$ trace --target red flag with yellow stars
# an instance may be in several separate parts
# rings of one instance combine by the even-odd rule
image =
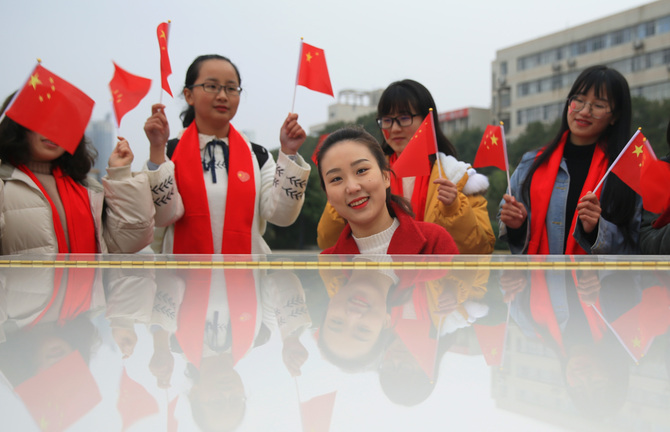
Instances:
[[[168,78],[172,73],[170,61],[168,53],[169,22],[163,22],[157,26],[157,34],[160,51],[161,86],[171,96],[173,96],[169,85]]]
[[[318,92],[334,96],[326,62],[324,50],[307,44],[303,42],[301,49],[301,55],[297,81],[297,84]]]
[[[649,210],[649,205],[655,200],[654,197],[645,197],[645,192],[641,186],[641,179],[643,172],[651,163],[657,159],[646,137],[638,130],[634,136],[621,153],[612,165],[611,170],[616,175],[632,189],[642,197],[644,207]]]
[[[474,324],[473,327],[483,355],[488,366],[500,366],[502,363],[507,323],[499,323],[501,324],[491,326]]]
[[[114,75],[109,84],[110,90],[112,94],[114,109],[117,121],[117,126],[120,126],[121,120],[125,114],[137,106],[142,99],[148,94],[151,86],[151,81],[150,79],[131,74],[114,63],[115,70]]]
[[[138,421],[151,415],[159,413],[159,407],[157,402],[151,394],[141,385],[128,376],[125,367],[122,372],[117,403],[117,409],[121,415],[123,426],[122,430],[125,431]]]
[[[23,126],[45,137],[54,143],[65,149],[68,153],[73,154],[80,142],[90,119],[95,102],[79,89],[38,64],[35,68],[27,82],[16,96],[5,115]]]
[[[496,167],[504,171],[507,169],[506,162],[504,142],[502,134],[502,130],[501,126],[487,125],[487,126],[482,139],[473,163],[473,168],[487,167],[490,166]]]
[[[397,178],[423,176],[431,174],[431,165],[428,156],[437,152],[436,141],[432,111],[430,111],[416,132],[400,155],[391,167]]]

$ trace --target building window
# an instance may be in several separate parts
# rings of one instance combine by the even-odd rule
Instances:
[[[502,76],[506,76],[508,71],[507,68],[507,63],[508,62],[504,61],[500,63],[500,73]]]

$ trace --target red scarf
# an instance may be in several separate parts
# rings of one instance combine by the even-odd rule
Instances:
[[[58,253],[98,253],[96,230],[87,189],[67,175],[58,167],[53,168],[53,173],[60,198],[65,212],[68,231],[68,238],[66,239],[62,224],[57,210],[48,194],[35,175],[24,165],[19,165],[18,169],[29,176],[49,202],[51,209],[54,229],[58,244]]]
[[[531,220],[531,227],[528,254],[549,254],[549,243],[546,224],[547,213],[551,197],[562,158],[568,132],[566,131],[555,150],[546,162],[539,166],[533,175],[530,186]],[[599,144],[596,144],[589,171],[581,192],[580,196],[584,195],[589,191],[593,191],[607,170],[608,160],[607,156]],[[587,254],[575,240],[574,236],[569,235],[564,253],[568,255]],[[569,232],[573,234],[578,218],[578,214],[576,209]],[[599,199],[602,188],[595,194]],[[540,151],[537,156],[541,155]]]
[[[424,221],[426,202],[430,181],[430,175],[426,176],[419,176],[415,177],[415,181],[411,199],[412,208],[415,214],[415,220],[420,221]],[[403,185],[402,178],[392,175],[391,178],[391,193],[404,197],[403,190]],[[391,169],[398,158],[397,153],[393,153],[389,159]]]
[[[175,225],[175,233],[173,254],[213,254],[214,250],[209,207],[202,168],[199,138],[196,125],[193,121],[181,138],[172,158],[175,164],[175,174],[177,186],[184,204],[185,214]],[[256,194],[253,159],[249,147],[243,137],[230,124],[229,137],[229,170],[221,254],[250,254],[252,246],[252,227]]]

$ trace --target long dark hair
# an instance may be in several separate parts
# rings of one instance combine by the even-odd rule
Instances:
[[[577,94],[586,94],[592,88],[597,98],[607,98],[612,114],[613,124],[609,124],[597,141],[607,155],[610,164],[615,160],[630,138],[632,112],[630,91],[626,79],[616,70],[602,65],[598,65],[587,68],[578,76],[569,93],[563,110],[560,129],[553,140],[535,160],[522,184],[522,191],[525,201],[530,203],[530,186],[533,175],[540,165],[546,162],[558,146],[564,133],[569,130],[567,116],[569,104],[568,99]],[[601,198],[602,216],[616,225],[623,231],[627,242],[632,240],[628,231],[628,223],[635,213],[634,203],[636,198],[635,192],[631,189],[616,176],[609,176],[602,192]]]
[[[324,141],[317,154],[317,164],[321,187],[325,191],[325,184],[321,167],[321,161],[330,148],[336,144],[343,141],[354,141],[363,145],[370,151],[382,172],[391,175],[392,172],[389,163],[384,154],[381,147],[375,138],[361,127],[355,126],[349,126],[337,130],[330,134]],[[389,212],[392,216],[396,216],[390,203],[395,203],[406,213],[413,217],[414,215],[410,203],[402,197],[391,193],[390,188],[386,188],[386,204]]]
[[[6,115],[0,123],[0,159],[8,162],[15,166],[27,164],[31,160],[30,151],[28,140],[28,129],[20,125]],[[72,155],[66,152],[58,158],[51,162],[52,167],[60,167],[64,173],[80,183],[84,181],[95,162],[97,155],[96,149],[89,142],[85,136],[82,138],[75,151]],[[12,93],[4,102],[0,112],[4,113],[12,99],[15,93]]]
[[[235,70],[238,80],[238,85],[241,85],[241,79],[239,71],[236,65],[228,58],[217,54],[211,54],[207,55],[202,55],[196,58],[191,64],[187,70],[185,80],[184,89],[190,89],[198,78],[202,63],[208,60],[222,60],[231,64]],[[194,107],[189,105],[180,115],[184,129],[192,123],[195,118],[195,112]]]
[[[415,114],[421,116],[418,121],[422,121],[429,113],[432,107],[433,120],[435,127],[436,138],[439,152],[458,158],[456,149],[444,134],[439,127],[439,122],[436,105],[434,100],[427,88],[418,82],[410,79],[406,79],[394,82],[387,87],[382,94],[378,103],[377,113],[378,117],[386,116],[392,113],[403,114]],[[382,134],[381,142],[384,153],[388,155],[393,154],[393,150],[386,142]]]

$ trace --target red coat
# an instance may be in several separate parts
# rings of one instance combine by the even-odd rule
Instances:
[[[399,206],[392,204],[393,209],[399,222],[399,226],[394,233],[386,254],[403,254],[407,255],[428,254],[439,254],[448,255],[459,254],[458,248],[450,234],[442,226],[428,222],[416,221],[402,210]],[[346,224],[337,242],[333,247],[325,249],[321,254],[361,254],[352,235],[350,226]]]

